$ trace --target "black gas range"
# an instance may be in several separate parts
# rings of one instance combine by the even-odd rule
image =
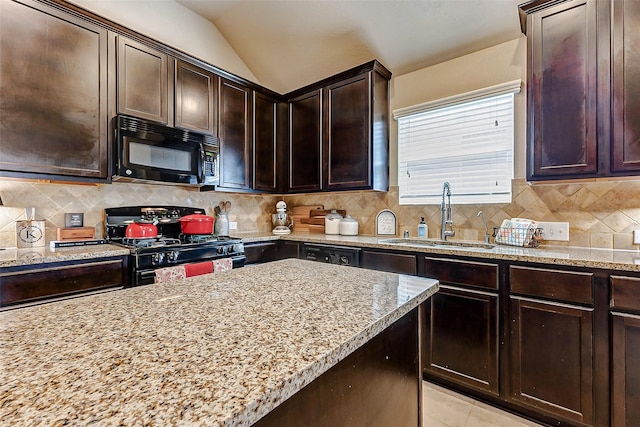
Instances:
[[[243,267],[246,260],[242,239],[233,237],[213,235],[185,235],[181,233],[180,217],[197,213],[205,213],[205,209],[189,207],[169,206],[130,206],[105,209],[105,238],[111,243],[131,248],[131,257],[130,264],[131,268],[130,285],[136,286],[154,283],[156,269],[182,264],[195,263],[223,258],[231,258],[234,268]],[[144,221],[154,223],[158,230],[158,236],[154,238],[126,238],[126,228],[132,221]]]

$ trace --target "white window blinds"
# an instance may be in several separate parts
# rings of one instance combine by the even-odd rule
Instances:
[[[417,106],[394,111],[394,117],[398,122],[398,175],[400,205],[437,204],[441,202],[443,183],[447,180],[451,185],[452,203],[462,204],[511,203],[511,181],[513,176],[514,120],[514,94],[520,90],[520,80]]]

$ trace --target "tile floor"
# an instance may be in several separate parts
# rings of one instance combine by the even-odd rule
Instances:
[[[423,398],[424,410],[423,427],[541,427],[538,424],[497,409],[468,397],[427,382],[423,382]]]

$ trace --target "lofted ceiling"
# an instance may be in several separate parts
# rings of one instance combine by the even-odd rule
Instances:
[[[280,93],[285,93],[376,58],[395,75],[404,74],[513,39],[521,37],[517,5],[524,0],[175,0],[212,22],[258,79],[260,84]]]

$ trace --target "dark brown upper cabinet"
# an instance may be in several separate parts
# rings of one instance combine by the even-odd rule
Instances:
[[[590,0],[546,1],[534,0],[521,5],[521,22],[528,39],[527,179],[540,180],[625,176],[640,174],[640,149],[637,142],[640,138],[640,88],[640,55],[634,47],[640,40],[636,30],[640,17],[640,7],[636,1],[623,0],[609,1]]]
[[[289,127],[290,131],[288,148],[289,158],[288,170],[289,176],[287,190],[291,192],[308,192],[321,190],[321,176],[322,110],[321,106],[322,92],[319,88],[310,92],[297,96],[289,101]]]
[[[0,174],[6,176],[89,181],[105,181],[108,177],[108,153],[107,54],[107,30],[49,7],[32,2],[24,4],[16,1],[0,0],[0,118]]]
[[[527,17],[528,65],[527,78],[528,83],[527,132],[527,176],[529,180],[540,180],[573,176],[590,176],[598,173],[598,141],[596,129],[597,88],[596,11],[595,1],[585,0],[571,0],[548,7],[533,9]]]
[[[217,189],[240,190],[245,191],[251,189],[252,153],[252,121],[251,117],[252,109],[252,92],[250,88],[223,78],[219,78],[219,127],[220,149],[220,183]]]
[[[125,114],[166,124],[171,124],[173,117],[169,104],[169,93],[173,94],[173,88],[172,79],[169,79],[168,55],[150,47],[124,37],[120,36],[118,42],[117,82],[118,104],[118,112]]]
[[[638,47],[640,40],[640,33],[637,28],[640,23],[640,2],[632,0],[617,0],[611,2],[612,24],[612,79],[613,104],[612,115],[613,155],[611,169],[614,174],[640,174],[640,51]]]
[[[274,97],[255,91],[253,93],[253,189],[257,191],[268,192],[278,192],[278,113],[279,101]]]
[[[388,190],[389,180],[388,150],[389,130],[388,126],[389,114],[388,82],[392,74],[376,61],[372,61],[286,95],[289,100],[289,123],[290,135],[288,147],[289,159],[289,192],[349,190],[360,189]]]
[[[324,89],[324,112],[326,133],[323,139],[323,190],[362,189],[388,190],[388,78],[377,72],[369,71],[363,74],[331,85]]]
[[[217,76],[210,72],[183,61],[176,60],[175,93],[175,126],[181,128],[208,134],[217,135],[217,101],[216,97],[217,91]]]

